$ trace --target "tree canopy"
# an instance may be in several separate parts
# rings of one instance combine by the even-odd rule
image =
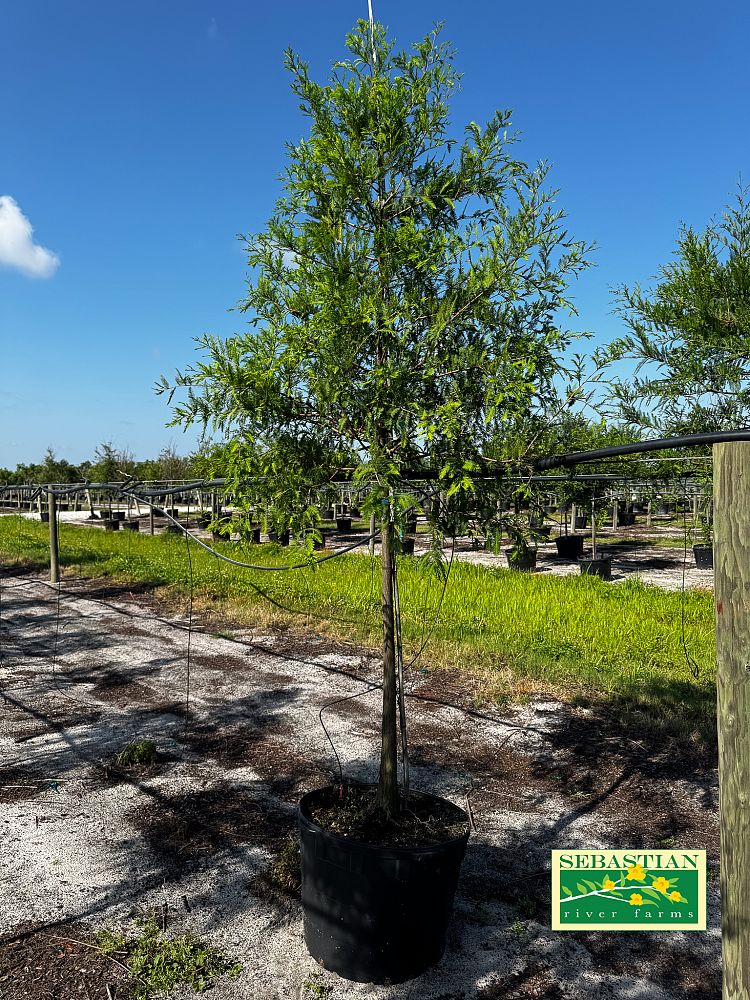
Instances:
[[[617,290],[618,307],[631,332],[611,345],[610,358],[616,361],[627,359],[636,361],[636,375],[613,380],[614,396],[619,415],[634,426],[655,429],[667,435],[694,433],[746,427],[750,421],[750,205],[747,188],[740,188],[733,206],[727,207],[720,222],[710,224],[701,234],[684,225],[678,238],[674,261],[660,267],[658,284],[652,291],[624,285]]]

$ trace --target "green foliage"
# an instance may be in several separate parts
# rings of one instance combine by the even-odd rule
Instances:
[[[150,765],[155,762],[157,755],[157,750],[156,745],[153,740],[145,739],[129,744],[118,756],[117,761],[121,766],[126,767],[137,765]]]
[[[553,191],[545,188],[547,166],[530,167],[516,158],[509,111],[498,111],[484,127],[471,121],[460,141],[449,134],[448,103],[459,82],[450,48],[435,30],[409,52],[395,52],[382,27],[360,21],[347,39],[349,57],[335,64],[328,84],[314,83],[303,60],[289,51],[286,58],[294,92],[309,123],[309,136],[290,146],[283,193],[264,232],[244,238],[252,277],[240,309],[250,317],[250,329],[225,341],[209,335],[198,341],[204,359],[158,389],[182,394],[174,409],[174,423],[198,423],[229,440],[223,454],[232,492],[288,516],[298,529],[309,525],[310,487],[344,468],[375,491],[375,499],[398,497],[405,472],[437,469],[447,499],[474,492],[473,474],[482,468],[482,448],[497,428],[527,412],[536,399],[556,396],[557,355],[572,339],[556,320],[562,310],[573,312],[566,285],[586,266],[587,246],[568,237]]]
[[[651,291],[625,286],[617,290],[619,310],[631,332],[611,345],[609,356],[612,361],[636,360],[636,376],[613,380],[614,399],[621,416],[636,428],[654,428],[665,434],[685,434],[745,427],[750,421],[750,206],[747,187],[739,189],[734,206],[726,209],[720,222],[710,224],[702,234],[684,225],[679,236],[674,260],[660,268],[658,285]]]
[[[103,954],[121,956],[120,960],[127,968],[133,978],[133,1000],[145,1000],[157,994],[168,995],[180,986],[186,986],[197,993],[205,993],[217,976],[224,974],[238,975],[242,967],[238,964],[230,964],[214,949],[204,944],[191,933],[171,938],[161,932],[153,917],[137,920],[138,934],[129,938],[121,930],[103,929],[96,936],[97,945]]]

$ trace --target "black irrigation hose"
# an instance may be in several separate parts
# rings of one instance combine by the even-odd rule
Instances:
[[[750,428],[650,440],[581,452],[576,452],[536,459],[532,465],[538,470],[572,466],[619,456],[644,453],[654,451],[667,450],[736,441],[750,441]]]

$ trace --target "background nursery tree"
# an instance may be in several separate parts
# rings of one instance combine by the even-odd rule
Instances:
[[[174,423],[199,423],[232,441],[224,456],[231,492],[270,504],[297,499],[298,525],[305,519],[310,486],[332,477],[331,454],[345,456],[357,484],[370,488],[367,511],[377,511],[381,529],[383,653],[382,747],[376,806],[390,817],[398,813],[396,653],[393,590],[397,536],[406,473],[438,473],[443,496],[458,497],[474,489],[472,474],[482,469],[482,446],[505,422],[528,410],[531,399],[554,395],[559,354],[573,337],[558,326],[557,316],[575,311],[566,296],[567,285],[586,266],[589,247],[569,238],[546,182],[547,166],[530,167],[514,158],[509,111],[498,111],[484,127],[470,122],[461,141],[449,136],[448,100],[459,82],[450,47],[439,40],[439,26],[409,51],[396,53],[382,26],[359,21],[347,40],[349,59],[335,63],[328,84],[315,83],[297,54],[285,55],[293,89],[309,122],[309,135],[290,147],[282,192],[265,232],[245,238],[251,275],[241,308],[250,318],[250,329],[225,341],[209,335],[198,340],[203,359],[158,387],[160,391],[186,390],[174,409]]]
[[[624,286],[617,291],[620,312],[632,332],[610,345],[611,360],[631,359],[637,361],[636,375],[612,382],[619,416],[638,428],[654,428],[668,436],[747,427],[750,422],[750,205],[747,188],[740,188],[734,205],[724,211],[721,222],[709,225],[702,235],[685,226],[680,233],[674,261],[660,268],[658,285],[651,291]]]

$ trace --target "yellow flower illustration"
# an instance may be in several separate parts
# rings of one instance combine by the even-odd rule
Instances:
[[[646,873],[642,865],[639,862],[638,864],[632,865],[628,867],[627,876],[626,876],[628,880],[635,880],[642,881],[645,879]]]
[[[672,901],[677,902],[681,900],[681,895],[679,891],[671,891],[668,898]]]
[[[670,884],[668,880],[662,876],[652,881],[652,886],[659,891],[665,893],[668,889]]]
[[[632,893],[629,901],[631,906],[639,906],[643,904],[643,900],[642,895],[637,893]]]
[[[603,888],[608,890],[615,889],[615,882],[606,876],[603,882]]]

